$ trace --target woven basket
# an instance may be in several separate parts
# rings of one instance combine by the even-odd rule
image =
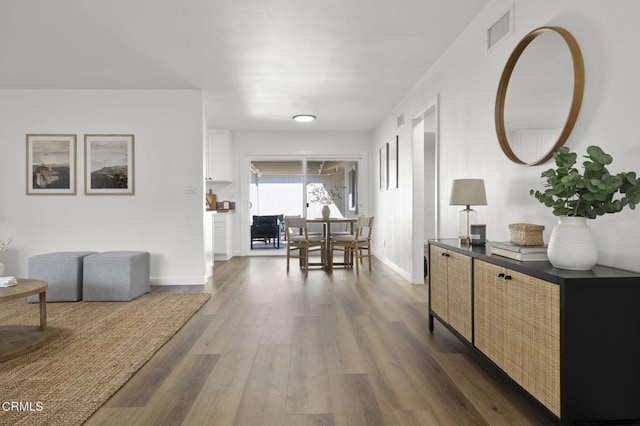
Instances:
[[[539,225],[523,223],[515,223],[509,225],[510,233],[510,241],[512,244],[524,246],[539,246],[544,245],[543,236],[543,230],[546,228],[542,225]]]

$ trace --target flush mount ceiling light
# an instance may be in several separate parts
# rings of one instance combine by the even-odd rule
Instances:
[[[293,116],[293,120],[297,122],[304,122],[302,123],[310,122],[314,121],[316,118],[316,116],[308,114],[299,114],[301,115],[297,115]]]

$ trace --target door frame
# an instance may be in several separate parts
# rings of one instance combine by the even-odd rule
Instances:
[[[411,245],[412,249],[412,257],[411,284],[424,284],[425,210],[426,203],[424,190],[416,190],[425,186],[424,141],[424,119],[433,115],[434,123],[435,142],[434,175],[434,199],[435,233],[434,238],[438,238],[439,230],[439,149],[440,142],[439,115],[440,95],[436,94],[435,101],[426,109],[412,120],[412,131],[411,129],[413,165],[412,185],[414,189],[412,195],[412,226],[413,232]]]
[[[252,254],[250,247],[250,227],[245,225],[250,223],[250,209],[251,161],[301,161],[303,169],[303,215],[307,212],[306,206],[307,200],[306,192],[307,180],[306,176],[308,160],[347,161],[357,162],[358,171],[357,178],[359,192],[358,201],[358,215],[364,215],[369,211],[369,192],[370,188],[369,175],[368,152],[358,152],[338,154],[261,154],[253,153],[240,153],[240,174],[239,201],[236,205],[236,213],[238,217],[234,234],[240,236],[240,252],[242,256],[247,256]]]

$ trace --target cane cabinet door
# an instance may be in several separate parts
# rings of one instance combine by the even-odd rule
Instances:
[[[430,297],[432,310],[466,339],[472,341],[472,319],[471,296],[472,292],[471,271],[472,259],[468,256],[453,251],[442,249],[436,246],[431,246],[430,273]]]

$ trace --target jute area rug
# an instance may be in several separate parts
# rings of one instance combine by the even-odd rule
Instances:
[[[0,363],[0,425],[71,425],[83,423],[143,365],[162,345],[168,341],[209,298],[210,294],[192,293],[158,293],[144,295],[130,302],[83,302],[47,304],[48,329],[53,333],[48,343],[32,352]],[[23,299],[0,304],[0,324],[39,324],[38,304],[29,304]]]

